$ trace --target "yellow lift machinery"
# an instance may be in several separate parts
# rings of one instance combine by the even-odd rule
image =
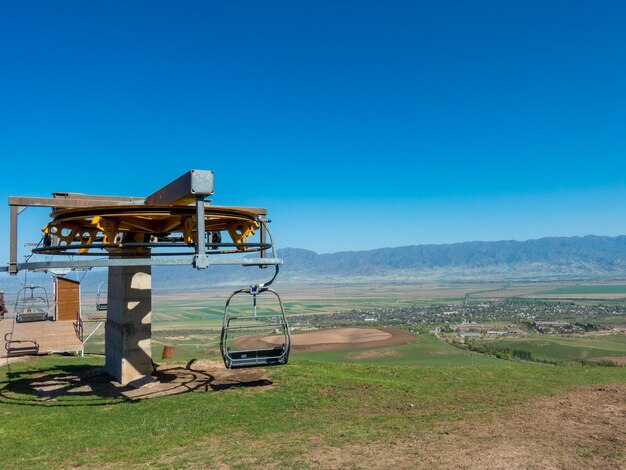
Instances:
[[[287,364],[291,337],[280,296],[268,287],[278,274],[282,260],[276,257],[274,244],[268,227],[267,210],[260,208],[214,206],[205,198],[213,194],[213,171],[191,170],[148,197],[99,196],[70,193],[53,193],[53,198],[10,197],[11,221],[10,265],[0,269],[14,275],[21,270],[64,268],[189,265],[199,269],[205,269],[213,265],[232,265],[274,267],[274,275],[269,282],[235,291],[227,302],[221,338],[222,353],[226,367],[232,368]],[[17,263],[17,232],[18,216],[26,207],[52,207],[51,220],[44,228],[41,242],[31,250],[33,254],[47,255],[47,261]],[[251,295],[253,313],[251,317],[233,314],[228,310],[232,298],[244,294]],[[278,301],[279,308],[266,316],[257,312],[257,297],[262,294],[270,295]],[[251,322],[264,322],[279,340],[269,348]],[[107,301],[98,294],[98,310],[106,310]],[[70,260],[59,260],[60,255],[70,255]],[[248,347],[255,344],[262,346]]]

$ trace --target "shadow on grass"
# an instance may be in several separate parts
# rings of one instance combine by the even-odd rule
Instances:
[[[29,406],[108,406],[123,403],[134,403],[144,399],[195,392],[216,392],[234,388],[263,387],[272,385],[271,381],[261,377],[257,374],[238,374],[226,371],[218,377],[209,371],[194,367],[195,359],[182,366],[173,366],[161,369],[156,367],[152,375],[153,381],[140,387],[124,386],[113,380],[105,371],[103,367],[90,365],[61,365],[45,369],[17,371],[8,370],[4,379],[0,381],[0,403]]]

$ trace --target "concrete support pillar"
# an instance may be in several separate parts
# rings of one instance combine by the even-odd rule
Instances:
[[[142,266],[140,267],[109,267],[108,274],[108,286],[107,317],[105,339],[106,371],[121,384],[139,386],[151,380],[152,365],[151,354],[151,266]]]

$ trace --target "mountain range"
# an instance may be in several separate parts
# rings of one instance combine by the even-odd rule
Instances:
[[[284,260],[279,277],[281,281],[306,282],[435,281],[508,280],[543,279],[553,277],[587,278],[606,277],[626,277],[626,236],[607,237],[590,235],[582,237],[554,237],[523,241],[470,242],[435,245],[418,245],[362,251],[348,251],[325,254],[299,248],[286,248],[278,250],[278,256]],[[152,271],[154,288],[172,290],[197,288],[223,284],[246,284],[266,281],[273,273],[271,268],[266,270],[250,267],[217,266],[198,272],[186,266],[156,267]],[[106,270],[95,270],[85,275],[83,285],[86,290],[95,290],[99,282],[106,280]],[[20,278],[1,276],[0,289],[15,290]],[[30,282],[36,283],[41,274],[30,274]]]
[[[288,277],[324,276],[407,277],[435,274],[455,274],[464,277],[491,273],[514,277],[524,276],[561,275],[613,275],[626,274],[626,236],[608,237],[591,235],[583,237],[554,237],[523,241],[470,242],[438,245],[419,245],[391,248],[383,248],[365,251],[350,251],[327,254],[319,254],[307,250],[287,248],[278,251],[279,256],[285,260],[284,274]]]

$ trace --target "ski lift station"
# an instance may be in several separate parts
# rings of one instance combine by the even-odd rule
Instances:
[[[265,268],[267,282],[236,290],[226,302],[220,345],[225,367],[238,368],[287,364],[290,347],[290,334],[281,298],[270,286],[277,277],[282,260],[277,258],[266,208],[215,206],[206,198],[214,193],[214,173],[206,170],[191,170],[147,197],[104,196],[69,193],[53,193],[51,198],[10,196],[10,258],[8,266],[0,266],[0,270],[13,275],[29,271],[51,272],[55,280],[52,300],[41,286],[24,285],[17,295],[14,318],[0,320],[0,326],[5,342],[4,355],[37,354],[64,351],[83,352],[83,319],[81,315],[80,282],[65,278],[68,271],[107,267],[109,280],[99,285],[96,300],[96,310],[106,316],[102,318],[105,329],[105,371],[121,384],[140,385],[150,380],[153,367],[151,350],[152,266],[188,265],[190,269],[203,270],[215,265],[250,266]],[[23,262],[18,262],[18,218],[29,207],[48,207],[53,211],[37,245],[31,244],[31,255]],[[265,315],[257,310],[258,296],[272,298],[278,308]],[[231,302],[234,297],[244,297],[250,302],[250,313],[233,312]],[[256,339],[263,326],[273,332],[275,347]]]

